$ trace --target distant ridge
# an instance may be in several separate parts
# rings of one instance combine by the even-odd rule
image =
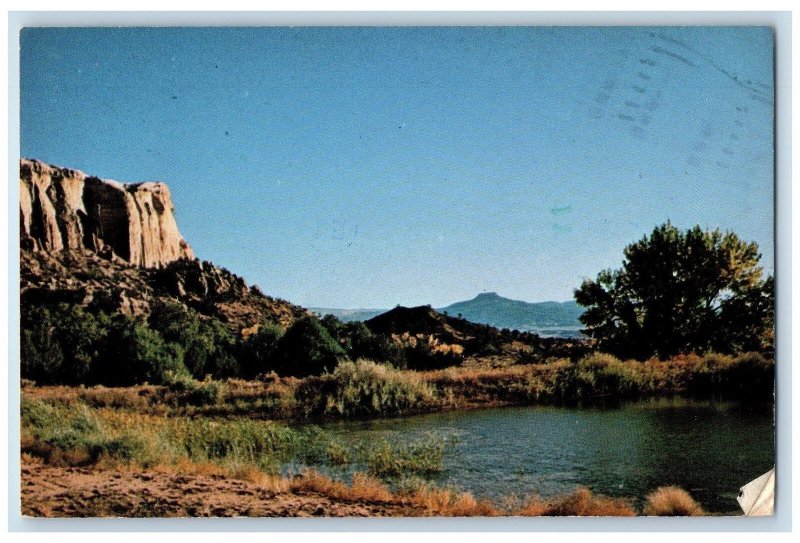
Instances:
[[[505,298],[494,292],[480,293],[471,300],[457,302],[436,310],[452,317],[461,317],[474,323],[485,324],[499,328],[536,332],[543,336],[578,337],[582,326],[579,319],[584,309],[574,301],[558,302],[553,301],[533,303]],[[366,321],[390,310],[372,309],[354,309],[310,308],[319,315],[331,314],[346,322],[357,321]]]
[[[313,307],[308,310],[321,317],[330,314],[345,322],[366,321],[389,310],[386,309],[353,309],[323,308]]]
[[[496,327],[530,331],[544,331],[548,329],[559,330],[574,329],[576,334],[581,327],[579,319],[584,310],[575,301],[557,302],[552,301],[533,303],[505,298],[494,292],[480,293],[473,299],[452,304],[439,310],[453,316],[460,315],[464,318],[473,322],[492,325]]]

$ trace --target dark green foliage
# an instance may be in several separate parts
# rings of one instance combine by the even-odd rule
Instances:
[[[110,329],[107,354],[98,361],[103,365],[98,370],[99,381],[111,385],[131,385],[146,382],[157,384],[166,383],[171,374],[187,371],[182,361],[183,353],[180,346],[175,343],[169,343],[157,332],[148,327],[145,322],[129,317],[118,315]]]
[[[242,343],[240,351],[241,376],[248,378],[252,378],[258,375],[268,373],[275,370],[277,365],[276,353],[280,339],[283,335],[283,330],[278,326],[264,321],[257,331],[249,335]]]
[[[21,342],[21,375],[25,378],[44,384],[58,382],[61,377],[60,373],[64,358],[63,352],[57,338],[57,329],[48,311],[44,308],[37,307],[31,308],[26,312],[23,306],[22,319]]]
[[[306,316],[297,320],[286,332],[280,340],[275,353],[276,365],[276,372],[281,375],[288,375],[301,377],[320,374],[326,371],[333,371],[340,359],[345,358],[347,353],[338,342],[328,331],[316,317]]]
[[[77,384],[84,383],[91,378],[92,366],[105,348],[110,318],[102,312],[95,314],[88,313],[78,306],[63,303],[52,306],[23,306],[21,317],[21,368],[23,377],[28,378],[40,383],[56,383]]]
[[[771,352],[774,348],[775,315],[774,280],[770,275],[761,284],[722,301],[720,311],[724,318],[713,346],[718,349],[726,344],[730,346],[730,352]]]
[[[343,327],[347,338],[346,347],[348,355],[351,360],[364,359],[374,360],[389,363],[396,367],[405,367],[403,351],[386,335],[373,333],[363,322],[350,322]]]
[[[331,335],[345,351],[349,360],[366,359],[380,361],[401,368],[405,368],[405,355],[403,349],[394,343],[387,334],[373,332],[364,322],[358,321],[344,322],[333,315],[329,314],[321,317],[320,322]]]
[[[438,351],[433,349],[427,344],[419,340],[416,344],[406,346],[403,350],[403,363],[401,367],[405,369],[424,371],[438,369],[460,365],[463,361],[463,356],[451,351]]]
[[[236,375],[240,372],[234,355],[237,345],[235,336],[216,318],[202,317],[195,311],[180,304],[167,302],[156,305],[149,316],[148,322],[151,328],[161,334],[165,341],[178,345],[183,353],[183,363],[195,378],[201,379],[208,375],[219,377],[227,377]]]
[[[622,357],[646,358],[651,356],[668,357],[680,353],[717,351],[732,352],[756,348],[769,350],[773,336],[774,302],[771,278],[762,279],[762,269],[758,264],[760,257],[756,243],[743,242],[732,232],[706,231],[697,226],[683,233],[668,222],[654,229],[652,234],[625,248],[623,269],[602,271],[594,281],[587,279],[575,293],[576,302],[588,308],[580,319],[586,326],[584,333],[598,340],[600,348]]]
[[[715,353],[708,353],[703,357],[698,369],[692,373],[687,383],[688,391],[692,394],[698,396],[718,396],[722,397],[772,399],[774,392],[774,360],[757,353],[744,353],[734,358],[729,356]]]

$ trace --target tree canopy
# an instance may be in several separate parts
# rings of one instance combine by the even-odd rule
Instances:
[[[665,357],[688,352],[735,352],[771,349],[774,336],[774,283],[771,276],[764,278],[757,244],[743,241],[734,233],[704,230],[698,226],[683,232],[668,222],[655,228],[652,233],[624,249],[625,260],[621,269],[601,271],[594,280],[587,279],[574,293],[576,301],[587,308],[581,318],[585,334],[597,340],[601,349],[623,357],[645,358],[653,356]]]

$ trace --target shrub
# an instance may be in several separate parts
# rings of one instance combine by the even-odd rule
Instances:
[[[175,343],[167,343],[159,333],[149,328],[144,322],[120,315],[109,333],[109,349],[102,361],[102,368],[98,373],[103,384],[120,385],[131,385],[144,382],[159,384],[166,383],[171,373],[187,372],[182,360],[182,352]]]
[[[371,474],[379,476],[397,476],[409,474],[431,474],[443,471],[443,460],[445,444],[443,440],[434,438],[430,438],[409,444],[401,443],[393,444],[383,438],[379,442],[370,444],[365,451],[366,463]]]
[[[374,333],[362,322],[354,322],[346,324],[342,329],[345,336],[348,355],[352,360],[363,359],[373,360],[388,363],[399,368],[404,368],[406,364],[403,351],[387,335]]]
[[[284,332],[280,327],[268,322],[263,322],[256,331],[248,336],[242,343],[240,352],[242,376],[249,378],[274,371],[278,364],[276,353],[279,343]]]
[[[649,516],[700,516],[705,514],[700,505],[684,490],[678,487],[672,486],[667,487],[660,487],[647,496],[643,514]]]
[[[91,380],[92,364],[102,353],[110,321],[108,316],[102,312],[91,314],[77,306],[63,303],[50,307],[30,305],[23,305],[21,317],[21,370],[23,377],[33,379],[41,384],[57,383],[80,384]]]
[[[374,415],[379,416],[389,416],[403,413],[423,405],[431,405],[435,400],[434,389],[413,372],[402,372],[389,366],[377,364],[369,361],[360,360],[354,363],[349,361],[341,362],[332,373],[303,381],[298,387],[296,394],[306,414],[311,416],[330,415],[353,417]]]
[[[198,381],[192,378],[188,373],[183,372],[168,372],[166,378],[166,383],[171,391],[178,393],[178,400],[181,405],[191,405],[202,406],[216,403],[221,397],[221,392],[222,386],[220,382],[212,381],[209,377],[202,381]]]
[[[689,377],[687,385],[690,392],[694,394],[701,395],[721,394],[725,389],[728,383],[726,383],[729,370],[734,361],[731,356],[715,353],[708,353],[701,358],[697,364]]]
[[[634,396],[640,393],[643,385],[641,375],[641,364],[634,361],[623,362],[611,355],[603,353],[596,353],[578,360],[576,375],[578,392],[583,396],[601,395],[599,396],[611,395],[618,397],[625,397]]]
[[[773,358],[768,358],[759,353],[745,353],[736,357],[728,369],[726,393],[730,396],[741,398],[756,397],[764,399],[770,399],[774,397],[775,383],[775,362]]]
[[[537,498],[530,499],[516,514],[522,516],[635,516],[636,512],[627,500],[595,495],[588,489],[580,488],[567,496],[547,501],[543,501]]]
[[[413,370],[431,370],[444,368],[461,365],[464,359],[462,347],[458,345],[451,346],[438,345],[434,342],[418,339],[403,347],[403,367]]]
[[[339,360],[345,357],[346,352],[330,334],[317,318],[306,316],[297,320],[286,332],[278,343],[275,355],[277,363],[276,372],[281,375],[288,375],[300,377],[320,374],[326,371],[331,371],[336,367]]]

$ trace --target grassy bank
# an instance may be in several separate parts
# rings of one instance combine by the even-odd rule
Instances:
[[[24,397],[21,407],[21,444],[23,452],[54,466],[69,467],[121,462],[132,462],[147,468],[157,465],[176,465],[184,462],[211,463],[234,470],[245,467],[276,475],[282,465],[291,464],[302,466],[334,466],[343,470],[361,469],[372,475],[384,477],[396,477],[437,473],[443,469],[443,456],[447,443],[436,436],[428,436],[424,441],[392,442],[386,440],[345,443],[316,426],[290,427],[282,423],[235,417],[221,419],[205,417],[169,417],[106,407],[96,408],[79,401],[46,400]]]
[[[342,502],[374,502],[403,508],[392,511],[410,515],[481,516],[508,515],[545,516],[572,515],[702,514],[702,509],[681,489],[659,489],[649,497],[642,511],[637,511],[630,500],[593,495],[588,489],[579,489],[567,496],[545,499],[533,496],[522,499],[507,499],[497,503],[475,499],[471,494],[448,488],[439,488],[425,481],[424,476],[441,470],[446,443],[435,439],[406,443],[379,442],[360,445],[346,445],[316,427],[292,428],[277,422],[232,418],[224,419],[173,417],[132,412],[124,409],[97,408],[78,401],[46,400],[24,397],[22,405],[21,441],[23,466],[37,465],[63,469],[72,478],[76,477],[74,469],[81,473],[106,473],[104,480],[116,480],[137,472],[136,477],[158,478],[191,475],[211,477],[210,482],[232,479],[245,481],[272,494],[319,495]],[[350,467],[352,474],[346,483],[314,470],[327,464]],[[288,462],[301,462],[307,466],[295,475],[282,475],[278,468]],[[107,503],[98,511],[125,512],[119,504]],[[147,508],[130,509],[147,515]],[[115,499],[99,495],[98,501]]]
[[[443,410],[507,405],[576,404],[675,395],[750,400],[772,400],[774,387],[774,361],[757,354],[745,354],[735,357],[713,354],[703,356],[687,355],[666,360],[622,361],[605,354],[593,354],[575,362],[559,359],[537,364],[489,368],[454,367],[432,371],[399,370],[364,360],[340,363],[333,372],[301,379],[270,374],[257,380],[198,381],[182,377],[160,386],[146,385],[127,387],[25,387],[27,397],[79,402],[98,408],[114,408],[155,415],[195,415],[291,420],[385,417]]]

